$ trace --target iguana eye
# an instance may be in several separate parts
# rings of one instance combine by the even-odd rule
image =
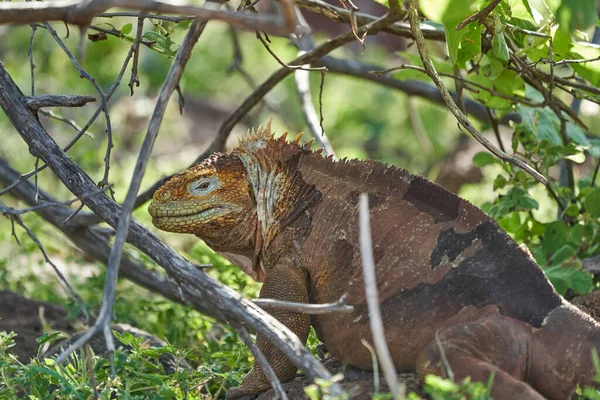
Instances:
[[[201,178],[191,183],[188,187],[188,193],[195,195],[206,195],[214,190],[219,186],[219,182],[217,177],[213,176],[214,177],[207,177]]]

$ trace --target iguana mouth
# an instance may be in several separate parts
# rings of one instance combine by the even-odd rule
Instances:
[[[153,207],[149,207],[149,213],[153,218],[153,220],[186,220],[190,217],[195,217],[194,219],[198,218],[209,217],[219,215],[228,210],[221,207],[209,207],[202,210],[188,209],[179,210],[175,209],[160,209]]]

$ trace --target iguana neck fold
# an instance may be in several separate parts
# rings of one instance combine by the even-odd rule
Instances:
[[[246,169],[248,180],[251,185],[256,205],[256,212],[260,229],[263,250],[264,251],[293,215],[311,205],[303,201],[304,186],[295,184],[301,180],[297,166],[300,157],[312,153],[307,146],[298,146],[299,134],[291,143],[286,141],[287,131],[280,138],[273,138],[270,121],[263,130],[260,126],[257,132],[253,132],[234,149],[232,154],[240,159]]]

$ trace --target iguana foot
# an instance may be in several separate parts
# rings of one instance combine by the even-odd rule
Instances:
[[[234,400],[248,395],[259,394],[267,390],[271,387],[265,375],[260,367],[254,366],[250,372],[245,376],[242,385],[236,388],[232,388],[227,391],[226,396],[227,400]]]

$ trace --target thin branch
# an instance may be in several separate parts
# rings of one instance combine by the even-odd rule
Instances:
[[[386,340],[378,297],[375,269],[375,264],[372,250],[371,229],[369,215],[368,195],[362,192],[359,198],[359,237],[360,251],[362,262],[364,283],[369,314],[370,326],[379,363],[384,373],[384,376],[389,388],[395,399],[399,399],[399,390],[397,374]]]
[[[353,16],[356,18],[356,24],[359,26],[374,22],[378,17],[358,12],[351,13],[350,11],[343,8],[334,6],[321,0],[295,0],[296,6],[306,10],[323,16],[333,21],[339,22],[351,25]],[[382,29],[383,32],[390,33],[401,37],[412,38],[413,36],[409,24],[401,22],[396,22]],[[428,39],[432,40],[445,41],[445,33],[443,29],[438,29],[431,25],[423,24],[422,29],[424,36]]]
[[[97,101],[95,97],[87,95],[55,95],[43,94],[45,95],[30,96],[26,97],[25,100],[28,107],[32,110],[37,110],[43,107],[82,107],[88,103]]]
[[[25,225],[19,215],[13,212],[12,208],[7,207],[0,203],[0,212],[12,222],[13,226],[13,236],[14,234],[14,223],[15,223],[25,230],[27,234],[36,245],[42,254],[45,260],[53,269],[60,281],[65,287],[72,297],[76,300],[83,315],[86,323],[89,321],[89,314],[81,298],[69,283],[65,277],[55,264],[49,258],[43,246],[33,231]]]
[[[169,275],[180,284],[181,291],[192,306],[200,311],[221,321],[235,320],[245,324],[263,336],[284,352],[291,362],[306,373],[310,380],[317,378],[331,380],[331,375],[310,353],[294,334],[281,323],[264,311],[231,289],[224,286],[183,258],[163,241],[137,221],[132,220],[127,238],[130,242],[166,269]],[[22,94],[0,62],[0,106],[26,143],[30,146],[30,152],[47,162],[51,161],[50,168],[72,193],[79,195],[95,189],[96,185],[72,159],[68,157],[50,137],[37,120],[28,110],[22,102]],[[112,227],[117,226],[120,212],[119,206],[107,196],[102,194],[85,200],[85,204]],[[334,383],[330,388],[332,395],[340,395],[344,392],[339,384]]]
[[[458,31],[462,29],[469,24],[477,20],[481,25],[487,17],[494,9],[500,2],[502,0],[492,0],[488,5],[478,12],[470,16],[457,25],[455,29]]]
[[[220,148],[233,128],[255,105],[259,103],[268,92],[292,72],[289,68],[283,67],[276,71],[250,94],[234,112],[229,115],[220,127],[215,138],[208,149]],[[311,64],[330,52],[339,47],[354,40],[354,35],[351,31],[330,39],[318,46],[293,60],[288,64],[297,65]],[[358,31],[359,33],[368,32],[368,34],[374,34],[380,31],[394,21],[395,17],[387,15],[368,25],[361,26]],[[201,161],[206,157],[203,155],[196,159],[195,164]]]
[[[460,69],[456,67],[453,68],[453,73],[455,85],[456,93],[456,101],[459,108],[466,116],[467,112],[465,107],[463,94],[464,82],[460,74]]]
[[[36,66],[35,65],[33,55],[33,49],[35,34],[37,28],[38,27],[32,24],[31,27],[31,33],[30,40],[29,49],[28,53],[30,66],[31,88],[31,96],[35,96],[35,75],[34,70]]]
[[[47,207],[36,208],[35,212],[59,230],[77,246],[85,255],[103,263],[107,262],[110,251],[110,245],[108,237],[100,232],[102,228],[96,226],[87,226],[83,227],[66,225],[62,222],[73,211],[70,207],[53,198],[49,193],[40,190],[40,196],[54,205]],[[147,269],[143,263],[130,257],[125,257],[121,261],[120,275],[153,292],[157,292],[169,299],[179,303],[185,303],[179,296],[177,286],[164,275]],[[29,182],[25,182],[10,193],[31,207],[36,207],[35,197],[36,193],[35,187]],[[7,185],[16,180],[19,174],[8,165],[5,160],[0,159],[0,185]]]
[[[521,33],[532,36],[540,37],[544,38],[549,39],[552,37],[549,35],[538,32],[529,30],[513,25],[509,23],[504,22],[503,25],[507,27],[512,31]]]
[[[253,299],[252,301],[260,307],[263,308],[274,308],[293,311],[296,312],[313,315],[319,315],[337,312],[342,313],[348,313],[353,311],[354,307],[346,304],[347,299],[347,295],[344,295],[334,303],[312,304],[282,301],[271,299]]]
[[[113,146],[111,121],[110,120],[110,115],[107,103],[107,97],[96,81],[80,64],[70,51],[63,41],[59,37],[57,33],[48,22],[44,22],[45,27],[71,61],[78,71],[79,71],[80,77],[87,79],[94,87],[100,97],[101,105],[105,115],[106,127],[106,133],[108,138],[104,161],[105,165],[104,173],[103,177],[97,185],[101,187],[108,185],[108,176],[110,168],[110,157]],[[4,3],[0,3],[0,8]],[[28,5],[33,3],[24,3]]]
[[[259,31],[256,31],[256,36],[265,48],[274,59],[283,67],[292,70],[296,70],[301,69],[309,71],[320,71],[327,68],[325,67],[318,67],[316,68],[306,67],[302,65],[293,65],[287,64],[280,59],[271,49],[268,42],[262,37]]]
[[[140,82],[138,74],[138,65],[140,48],[140,44],[142,37],[143,26],[144,22],[145,14],[144,12],[140,12],[137,21],[137,25],[136,36],[134,42],[132,46],[133,50],[133,60],[130,79],[128,85],[130,88],[130,95],[133,96],[134,92],[134,86],[139,87]]]
[[[486,110],[487,112],[489,117],[489,121],[491,124],[498,143],[499,148],[503,151],[505,151],[505,148],[501,138],[501,135],[499,129],[499,124],[498,120],[495,116],[493,110],[487,107],[486,106]]]
[[[312,100],[310,89],[309,72],[303,69],[295,71],[294,76],[296,90],[299,96],[301,105],[301,109],[303,117],[308,126],[311,133],[321,148],[323,148],[327,155],[332,155],[335,159],[335,153],[331,144],[322,127],[322,123],[319,119]],[[314,49],[314,45],[312,39],[308,34],[293,41],[300,50],[297,56],[302,56],[308,51]],[[305,22],[300,13],[298,13],[298,19],[306,27]],[[322,99],[319,104],[322,105]],[[322,108],[321,115],[322,117]]]
[[[65,201],[44,201],[40,203],[36,198],[35,203],[39,203],[34,206],[22,209],[15,209],[11,207],[4,207],[1,209],[4,214],[17,215],[21,215],[29,212],[36,211],[49,207],[54,207],[58,205],[70,205],[74,203],[98,194],[103,192],[109,189],[108,187],[105,187],[88,194],[84,194],[81,199],[77,198],[71,200]],[[40,197],[38,191],[36,188],[36,197]]]
[[[84,135],[94,122],[103,109],[103,105],[100,105],[96,110],[85,126],[81,129],[80,129],[78,133],[63,149],[66,152]],[[0,191],[0,197],[4,194],[36,174],[45,169],[48,166],[45,164],[21,176],[10,185]],[[106,96],[107,101],[109,100],[116,89],[119,85],[129,62],[132,56],[133,47],[131,47],[126,57],[123,65],[115,81],[107,93]]]
[[[254,356],[256,361],[268,379],[275,393],[276,397],[282,400],[287,400],[288,398],[282,385],[264,355],[252,339],[244,326],[234,321],[232,325],[242,340],[248,347]]]
[[[167,21],[177,23],[184,21],[189,21],[195,18],[191,16],[179,16],[177,17],[161,15],[153,14],[146,14],[145,17],[146,18]],[[102,18],[125,17],[131,17],[138,18],[143,12],[112,12],[108,13],[102,13],[96,16]]]
[[[58,115],[51,111],[47,110],[38,110],[38,113],[47,117],[51,119],[54,119],[62,122],[74,129],[75,131],[80,132],[82,129],[75,121],[62,116]],[[85,134],[89,137],[93,139],[93,135],[90,134],[86,132]]]
[[[514,165],[520,168],[541,183],[547,186],[548,180],[541,174],[523,161],[509,155],[497,148],[477,131],[468,119],[460,110],[456,105],[450,94],[441,80],[429,56],[428,50],[422,33],[419,26],[419,20],[417,12],[417,0],[410,0],[409,15],[411,26],[423,64],[427,72],[438,88],[447,106],[457,119],[460,124],[479,142],[497,157]]]
[[[283,17],[279,17],[259,15],[246,15],[242,13],[221,11],[207,5],[201,7],[156,0],[57,0],[50,2],[10,3],[0,2],[0,24],[7,23],[31,23],[47,21],[62,21],[82,26],[88,26],[93,18],[107,10],[115,7],[131,10],[191,16],[207,21],[213,19],[220,20],[237,27],[249,30],[260,30],[276,34],[286,35],[295,31],[295,20],[289,10],[292,6],[291,0],[281,0]]]
[[[446,77],[454,79],[456,83],[460,82],[464,84],[464,88],[472,92],[479,92],[468,86],[472,86],[489,93],[496,97],[500,97],[513,102],[523,104],[532,107],[542,107],[546,104],[542,102],[537,103],[530,99],[522,96],[513,96],[502,93],[482,85],[476,82],[471,81],[455,74],[451,74],[438,72],[437,74],[440,76]],[[407,64],[402,65],[379,71],[370,71],[378,76],[379,76],[400,70],[408,69],[417,71],[429,75],[427,69],[423,67]],[[459,104],[462,98],[458,94],[459,86],[457,85],[457,91],[456,97]],[[462,101],[464,105],[464,100],[462,100]]]
[[[591,62],[600,61],[600,56],[595,58],[585,59],[565,59],[558,61],[554,61],[548,58],[541,58],[534,62],[529,63],[530,66],[534,66],[538,64],[551,64],[554,66],[560,66],[570,64],[581,64]]]
[[[75,350],[85,343],[96,333],[103,332],[106,341],[107,353],[113,353],[115,349],[112,335],[110,331],[110,325],[116,294],[116,286],[119,268],[124,246],[127,236],[131,219],[131,215],[144,172],[155,140],[158,134],[160,125],[169,100],[178,83],[193,48],[208,22],[195,20],[192,24],[178,51],[159,95],[158,100],[139,154],[128,191],[119,216],[114,243],[108,260],[105,286],[101,310],[93,327],[80,339],[75,342],[57,358],[57,363],[61,363]]]
[[[338,59],[330,56],[327,56],[320,59],[317,63],[327,66],[330,72],[342,74],[354,77],[358,77],[388,87],[401,91],[409,95],[423,98],[427,100],[438,104],[445,105],[444,100],[439,90],[434,86],[420,81],[412,80],[403,80],[395,79],[384,75],[378,76],[372,71],[381,71],[382,67],[375,65],[366,65],[358,61]],[[481,121],[487,121],[488,117],[484,106],[470,99],[465,99],[465,107],[470,115]],[[520,115],[513,113],[508,113],[501,119],[500,123],[506,125],[511,121],[518,123],[521,121]]]

